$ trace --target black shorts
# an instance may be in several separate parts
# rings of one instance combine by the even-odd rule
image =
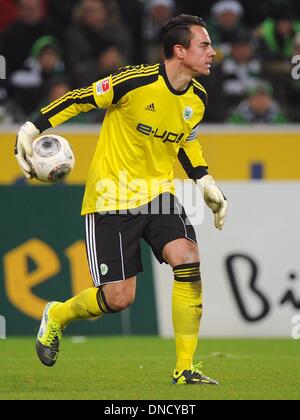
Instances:
[[[160,263],[165,262],[162,255],[163,248],[168,243],[180,238],[185,238],[197,244],[195,232],[177,198],[169,194],[163,194],[149,204],[138,209],[103,214],[95,213],[86,215],[86,246],[89,266],[95,287],[111,282],[124,280],[134,276],[139,272],[143,271],[140,244],[142,238],[151,246],[153,252]],[[169,209],[161,207],[162,198],[169,198],[163,201],[171,203]]]

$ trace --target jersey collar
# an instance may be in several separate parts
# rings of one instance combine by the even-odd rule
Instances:
[[[159,72],[162,77],[163,77],[166,84],[168,88],[173,94],[178,95],[183,95],[189,90],[192,85],[192,81],[190,81],[185,90],[179,91],[178,91],[173,88],[168,78],[166,73],[165,64],[163,63],[161,63]]]

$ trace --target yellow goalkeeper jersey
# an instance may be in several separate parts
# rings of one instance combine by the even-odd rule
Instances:
[[[64,96],[41,110],[41,115],[34,123],[42,131],[50,127],[54,127],[82,112],[86,112],[94,108],[103,108],[107,110],[101,129],[98,144],[88,174],[82,209],[82,215],[97,212],[135,208],[147,203],[160,194],[166,192],[175,193],[173,169],[174,162],[178,158],[191,179],[201,178],[207,171],[207,165],[203,156],[201,147],[197,139],[198,127],[204,115],[207,98],[206,91],[199,82],[193,79],[183,91],[174,90],[167,77],[164,64],[151,65],[128,66],[84,89],[80,89],[69,92]]]

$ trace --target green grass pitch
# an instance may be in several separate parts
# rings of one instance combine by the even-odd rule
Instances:
[[[273,339],[275,340],[201,340],[197,354],[204,364],[204,373],[219,380],[222,386],[171,386],[171,375],[174,364],[174,341],[153,337],[88,337],[86,342],[74,344],[70,338],[64,337],[59,358],[55,367],[49,368],[42,366],[36,357],[34,348],[35,338],[10,338],[6,340],[0,340],[0,399],[82,399],[119,400],[124,399],[151,400],[193,400],[216,399],[300,399],[300,341]]]

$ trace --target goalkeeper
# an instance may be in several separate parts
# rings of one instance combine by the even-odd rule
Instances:
[[[208,171],[197,136],[200,122],[203,118],[207,101],[206,91],[194,77],[209,75],[215,53],[204,21],[197,16],[180,15],[169,20],[162,29],[161,36],[165,59],[162,64],[152,65],[128,66],[86,88],[72,91],[41,110],[40,116],[33,122],[27,122],[19,129],[15,151],[17,159],[27,178],[32,178],[25,156],[32,154],[32,142],[41,133],[51,127],[55,127],[80,113],[97,108],[107,109],[97,146],[88,175],[82,210],[86,225],[86,244],[89,267],[95,286],[64,302],[50,302],[45,308],[37,340],[36,350],[41,362],[48,366],[54,365],[57,359],[62,332],[71,321],[96,317],[125,310],[135,299],[136,276],[142,269],[140,250],[141,237],[149,244],[160,263],[166,262],[173,268],[174,278],[172,297],[172,313],[176,350],[176,364],[173,374],[173,384],[219,384],[214,380],[204,375],[193,360],[197,345],[202,308],[202,287],[199,252],[195,232],[175,196],[173,169],[174,162],[178,158],[189,177],[195,181],[204,194],[205,203],[213,210],[215,228],[222,230],[226,216],[227,202]]]

